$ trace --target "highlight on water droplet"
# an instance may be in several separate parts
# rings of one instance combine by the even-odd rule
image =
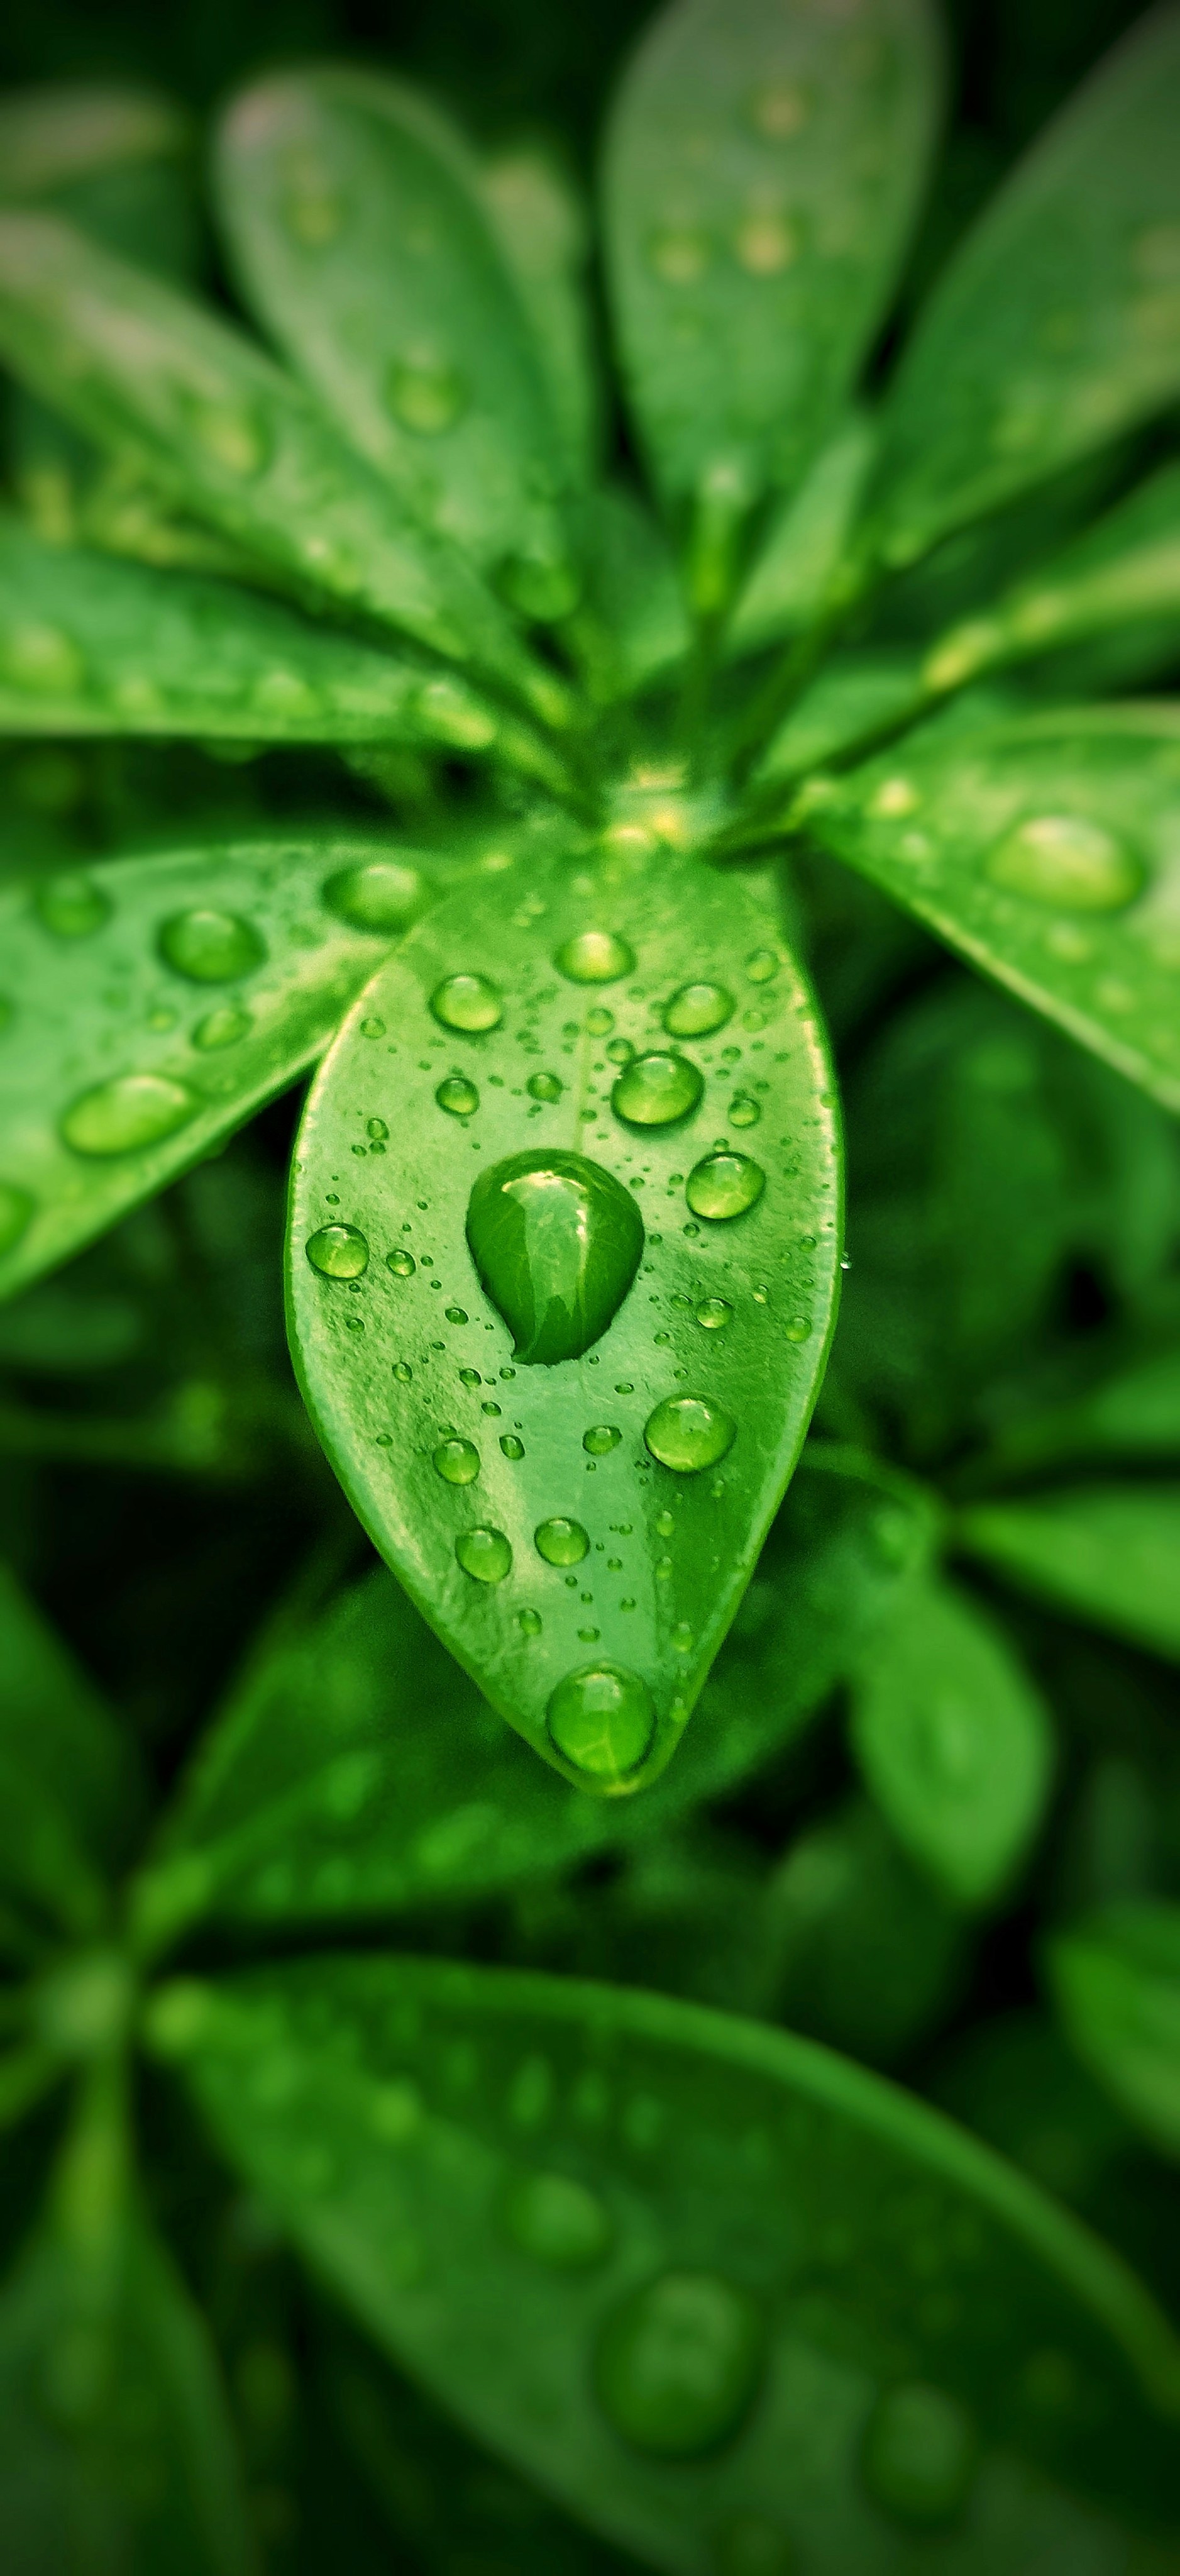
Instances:
[[[695,1321],[705,1330],[716,1330],[724,1328],[730,1322],[734,1310],[730,1302],[719,1296],[709,1296],[701,1300],[695,1307]]]
[[[192,907],[162,922],[156,939],[160,956],[176,972],[188,980],[203,983],[229,982],[255,971],[266,959],[265,943],[252,924],[240,916],[212,907]]]
[[[234,1005],[226,1004],[208,1013],[195,1024],[192,1033],[193,1044],[203,1051],[216,1051],[235,1044],[248,1034],[252,1026],[251,1014]]]
[[[763,2374],[766,2336],[759,2307],[747,2292],[717,2273],[686,2270],[668,2270],[629,2296],[608,2320],[595,2356],[594,2381],[601,2408],[617,2434],[639,2451],[666,2459],[690,2459],[708,2454],[734,2438],[750,2411]]]
[[[611,931],[589,929],[572,937],[559,948],[554,959],[558,971],[569,980],[579,983],[604,984],[617,980],[633,972],[636,964],[635,952],[626,940]]]
[[[728,1452],[737,1433],[733,1418],[715,1401],[692,1395],[664,1399],[649,1416],[643,1435],[650,1454],[664,1466],[679,1474],[695,1474],[718,1463]]]
[[[708,234],[702,229],[684,225],[670,225],[657,230],[651,237],[648,254],[653,271],[663,282],[676,286],[692,285],[703,276],[711,262],[712,248]]]
[[[144,1073],[119,1076],[86,1090],[66,1109],[59,1126],[64,1142],[79,1154],[98,1157],[117,1156],[162,1142],[185,1126],[202,1107],[198,1098],[183,1082],[162,1075]]]
[[[442,980],[431,995],[430,1008],[435,1019],[446,1028],[468,1034],[482,1034],[499,1026],[503,1016],[503,997],[498,987],[489,979],[478,973],[457,972]]]
[[[746,973],[749,980],[756,984],[764,984],[775,979],[780,971],[780,961],[775,951],[768,948],[759,948],[752,952],[746,961]]]
[[[473,1115],[478,1108],[480,1095],[475,1084],[467,1076],[454,1074],[445,1078],[437,1087],[435,1097],[437,1104],[450,1115],[465,1119]]]
[[[0,1180],[0,1255],[12,1250],[25,1234],[35,1210],[35,1201],[32,1194],[17,1184]]]
[[[110,919],[113,907],[105,891],[90,877],[75,871],[48,878],[37,887],[33,897],[34,907],[43,926],[57,938],[74,939],[92,935]]]
[[[547,1563],[556,1567],[570,1567],[582,1561],[589,1551],[589,1535],[579,1522],[563,1516],[553,1516],[540,1523],[534,1533],[534,1542],[538,1552]]]
[[[631,1058],[612,1088],[611,1101],[615,1114],[629,1126],[656,1127],[676,1123],[691,1114],[698,1106],[704,1090],[703,1076],[690,1060],[675,1052],[652,1050]]]
[[[480,1471],[480,1454],[471,1442],[459,1437],[442,1440],[433,1452],[433,1466],[443,1480],[453,1486],[467,1486],[478,1478]]]
[[[357,1227],[334,1221],[318,1229],[308,1238],[305,1248],[310,1265],[323,1276],[334,1279],[353,1279],[362,1275],[368,1266],[369,1246],[367,1238]]]
[[[622,1433],[615,1425],[597,1425],[589,1428],[583,1436],[583,1448],[592,1456],[596,1457],[608,1454],[620,1444]]]
[[[662,1012],[662,1025],[669,1035],[681,1038],[697,1037],[712,1033],[726,1024],[735,1009],[734,997],[721,985],[705,980],[682,985],[672,996]]]
[[[878,2400],[865,2431],[861,2460],[863,2482],[872,2499],[900,2523],[917,2528],[937,2528],[955,2520],[967,2500],[978,2455],[978,2439],[973,2421],[958,2400],[934,2385],[916,2381],[887,2389]]]
[[[765,1187],[765,1174],[761,1167],[748,1157],[733,1150],[715,1151],[698,1162],[690,1172],[685,1187],[686,1201],[695,1214],[715,1223],[725,1222],[742,1215],[757,1203]]]
[[[481,1173],[471,1192],[466,1223],[467,1240],[483,1289],[513,1333],[516,1360],[548,1366],[583,1354],[605,1332],[633,1283],[643,1246],[643,1225],[630,1194],[601,1166],[574,1152],[537,1150],[508,1157]]]
[[[565,1676],[550,1695],[546,1714],[549,1736],[556,1750],[583,1775],[606,1787],[621,1782],[636,1771],[649,1752],[657,1724],[651,1695],[641,1678],[626,1668],[606,1661],[583,1666]]]
[[[535,1101],[546,1103],[555,1103],[561,1098],[565,1087],[557,1075],[546,1070],[531,1075],[526,1087],[530,1097]]]
[[[985,873],[991,883],[1034,902],[1071,911],[1102,912],[1124,909],[1142,892],[1146,878],[1143,863],[1127,842],[1097,822],[1080,815],[1054,814],[1030,817],[1017,824],[992,847],[985,861]]]
[[[404,1279],[415,1275],[417,1266],[413,1255],[403,1247],[397,1245],[386,1256],[386,1266],[394,1276]]]
[[[422,902],[426,886],[418,868],[385,858],[338,870],[326,880],[321,890],[324,905],[337,917],[356,929],[374,934],[395,933],[411,921]]]
[[[512,1550],[506,1535],[495,1527],[477,1526],[460,1534],[455,1541],[455,1556],[461,1568],[469,1577],[486,1584],[497,1584],[506,1577],[512,1566]]]
[[[521,2177],[511,2188],[505,2204],[505,2221],[510,2238],[522,2251],[548,2267],[558,2270],[582,2270],[601,2261],[610,2247],[614,2229],[601,2199],[580,2182],[561,2173],[537,2172]]]
[[[413,353],[396,362],[388,378],[388,399],[390,409],[400,425],[418,436],[433,437],[453,428],[466,411],[469,399],[466,383],[458,369],[440,357],[424,353]]]

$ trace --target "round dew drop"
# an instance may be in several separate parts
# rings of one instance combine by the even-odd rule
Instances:
[[[530,2257],[555,2270],[582,2270],[601,2261],[609,2249],[613,2234],[610,2218],[600,2199],[584,2185],[562,2174],[538,2172],[521,2178],[510,2193],[505,2210],[507,2230],[514,2243]]]
[[[438,1086],[435,1093],[436,1103],[449,1114],[464,1119],[473,1115],[479,1106],[479,1093],[476,1085],[465,1076],[453,1075],[444,1079]]]
[[[623,1667],[605,1662],[584,1666],[565,1676],[552,1692],[547,1709],[548,1732],[555,1749],[586,1777],[608,1787],[630,1776],[646,1758],[655,1733],[655,1710],[649,1691],[640,1677]]]
[[[361,1276],[369,1264],[369,1243],[360,1229],[343,1223],[329,1223],[312,1234],[305,1247],[308,1261],[317,1272],[328,1278],[350,1280]]]
[[[627,941],[610,931],[588,930],[571,938],[557,951],[554,962],[559,972],[569,980],[579,983],[602,984],[618,980],[634,971],[636,962],[635,953]]]
[[[194,907],[164,921],[158,934],[158,949],[165,963],[188,980],[204,984],[234,981],[256,970],[265,961],[266,947],[253,925],[237,915],[210,907]]]
[[[190,1122],[202,1105],[195,1094],[177,1080],[156,1074],[132,1074],[113,1079],[84,1091],[65,1111],[59,1128],[64,1141],[76,1153],[96,1157],[117,1156],[162,1142]]]
[[[697,1067],[684,1057],[674,1052],[652,1051],[631,1058],[612,1088],[611,1101],[616,1115],[627,1125],[645,1128],[666,1126],[681,1121],[697,1108],[704,1090],[703,1078]]]
[[[417,1265],[413,1256],[402,1247],[396,1247],[386,1255],[386,1266],[393,1275],[403,1279],[415,1275]]]
[[[780,969],[780,961],[773,949],[761,948],[752,952],[746,961],[746,973],[749,980],[760,985],[776,979]]]
[[[619,1446],[623,1434],[615,1425],[597,1425],[588,1429],[583,1436],[583,1448],[593,1457],[605,1456]]]
[[[50,879],[37,888],[33,898],[35,909],[43,926],[57,938],[70,939],[90,936],[104,926],[111,916],[113,907],[106,893],[90,877],[77,873],[66,873]]]
[[[749,1093],[737,1092],[731,1101],[728,1114],[730,1124],[739,1129],[747,1129],[757,1124],[761,1117],[761,1107],[758,1101]]]
[[[516,1434],[506,1434],[500,1436],[498,1444],[503,1455],[510,1461],[517,1462],[525,1455],[523,1443]]]
[[[0,1180],[0,1255],[11,1251],[25,1234],[35,1209],[35,1201],[31,1194],[16,1184]]]
[[[426,358],[409,358],[394,365],[388,383],[389,408],[400,425],[418,436],[436,436],[452,428],[467,410],[468,396],[465,380],[455,368],[443,361]]]
[[[609,2319],[598,2346],[594,2373],[597,2398],[614,2430],[636,2450],[665,2459],[689,2459],[708,2454],[734,2438],[747,2417],[759,2387],[764,2365],[764,2329],[759,2309],[746,2293],[714,2272],[669,2270],[632,2295]]]
[[[431,995],[430,1008],[435,1019],[446,1028],[466,1034],[482,1034],[500,1025],[503,1015],[503,997],[498,987],[489,979],[477,973],[458,972],[443,979]]]
[[[727,1023],[735,1008],[734,998],[723,986],[702,981],[687,984],[674,993],[662,1012],[662,1025],[669,1035],[680,1038],[700,1037],[718,1030]]]
[[[761,1197],[765,1184],[765,1175],[761,1167],[747,1156],[731,1150],[714,1151],[695,1165],[689,1174],[685,1189],[686,1200],[694,1214],[715,1223],[729,1221],[747,1212]]]
[[[486,1584],[497,1584],[506,1577],[512,1566],[512,1549],[503,1531],[487,1526],[478,1526],[459,1535],[455,1542],[455,1556],[461,1568],[469,1577]]]
[[[686,1396],[664,1399],[651,1413],[645,1426],[644,1439],[650,1454],[661,1464],[679,1474],[695,1474],[715,1465],[728,1453],[736,1434],[736,1424],[720,1405],[702,1398]]]
[[[545,1103],[555,1103],[562,1097],[564,1086],[560,1078],[553,1073],[542,1071],[531,1076],[527,1084],[528,1095],[535,1101]]]
[[[473,1444],[463,1438],[452,1438],[443,1441],[433,1452],[433,1465],[438,1474],[450,1485],[460,1487],[468,1485],[477,1479],[480,1471],[480,1460],[478,1451]]]
[[[1005,835],[989,852],[984,871],[991,883],[1040,904],[1072,911],[1105,912],[1126,908],[1141,892],[1146,878],[1143,864],[1127,844],[1104,827],[1082,816],[1048,815],[1025,819]]]
[[[326,880],[322,889],[322,902],[336,917],[362,932],[376,934],[395,933],[411,920],[422,899],[424,884],[418,869],[384,859],[338,871]]]
[[[709,1297],[700,1301],[695,1309],[695,1321],[704,1329],[715,1330],[724,1328],[732,1319],[733,1309],[728,1300],[718,1297]]]
[[[880,2397],[866,2428],[861,2462],[864,2485],[875,2502],[900,2523],[919,2528],[932,2528],[953,2521],[966,2502],[979,2449],[973,2421],[955,2398],[933,2385],[914,2381],[888,2390]]]
[[[589,1537],[582,1525],[562,1516],[554,1516],[539,1524],[534,1533],[534,1542],[538,1552],[547,1563],[556,1567],[570,1567],[582,1561],[589,1551]]]

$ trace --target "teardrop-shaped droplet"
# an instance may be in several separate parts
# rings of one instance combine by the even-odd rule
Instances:
[[[444,360],[428,357],[406,357],[391,369],[388,385],[389,406],[400,425],[419,436],[437,436],[454,426],[467,409],[468,397],[466,382],[458,370]]]
[[[510,1156],[481,1173],[472,1191],[467,1217],[467,1240],[483,1287],[514,1335],[516,1358],[530,1364],[552,1364],[581,1355],[604,1333],[633,1283],[643,1246],[643,1225],[632,1197],[605,1168],[574,1152],[537,1150]]]
[[[625,939],[609,931],[587,930],[571,938],[558,951],[554,960],[559,972],[569,980],[580,983],[602,984],[614,981],[632,972],[636,962],[634,951]]]
[[[584,1666],[567,1675],[550,1694],[546,1722],[553,1745],[579,1772],[605,1786],[625,1779],[639,1767],[649,1751],[655,1730],[655,1710],[649,1691],[640,1677],[623,1667],[605,1662]]]
[[[685,1192],[687,1202],[694,1214],[715,1223],[728,1221],[743,1214],[756,1204],[765,1186],[765,1175],[761,1167],[748,1157],[735,1151],[714,1151],[694,1166],[688,1177]]]
[[[766,2348],[761,2312],[749,2294],[717,2273],[678,2270],[665,2272],[628,2297],[607,2322],[596,2356],[594,2384],[605,2415],[622,2438],[642,2452],[670,2459],[699,2457],[732,2439],[748,2415],[762,2375]]]
[[[454,1486],[467,1486],[478,1478],[480,1470],[479,1452],[471,1442],[458,1437],[443,1440],[433,1452],[433,1466],[445,1482]]]
[[[662,1014],[662,1025],[669,1035],[681,1038],[699,1037],[714,1032],[726,1024],[735,1009],[734,997],[722,985],[700,980],[685,985],[672,995]]]
[[[979,2448],[973,2422],[957,2399],[935,2385],[914,2381],[887,2390],[878,2401],[865,2432],[861,2469],[868,2494],[893,2517],[910,2527],[931,2528],[953,2521],[967,2500]]]
[[[1067,814],[1030,817],[1011,829],[989,852],[984,869],[991,883],[1043,905],[1075,911],[1104,912],[1125,908],[1142,891],[1146,876],[1141,860],[1128,844],[1105,827],[1085,817]]]
[[[234,981],[256,970],[265,960],[265,944],[251,923],[237,915],[211,907],[193,907],[164,921],[157,936],[160,955],[175,972],[198,984]]]
[[[364,1234],[356,1227],[341,1223],[330,1223],[314,1232],[305,1245],[310,1265],[324,1276],[335,1279],[356,1279],[366,1270],[369,1258],[369,1244]]]
[[[13,1249],[26,1231],[35,1209],[35,1200],[30,1193],[18,1185],[0,1180],[0,1255]]]
[[[460,1534],[455,1541],[455,1556],[462,1570],[473,1579],[486,1584],[497,1584],[506,1577],[512,1566],[512,1552],[510,1544],[504,1533],[494,1527],[478,1526]]]
[[[250,1030],[252,1023],[250,1013],[228,1004],[206,1014],[193,1028],[192,1035],[194,1046],[205,1052],[216,1051],[238,1043]]]
[[[511,2191],[504,2211],[508,2233],[519,2248],[536,2260],[557,2270],[581,2270],[601,2260],[611,2245],[613,2230],[607,2211],[598,2196],[575,2179],[560,2173],[536,2172],[520,2178]]]
[[[449,1029],[469,1034],[485,1033],[498,1026],[503,1016],[503,998],[498,986],[479,973],[458,972],[442,980],[431,995],[430,1007],[435,1020]]]
[[[102,1157],[121,1155],[159,1143],[186,1125],[198,1111],[202,1103],[186,1085],[170,1077],[147,1073],[119,1076],[84,1091],[66,1110],[59,1125],[64,1142],[79,1154]]]
[[[91,878],[79,873],[68,872],[48,879],[37,888],[34,897],[35,908],[44,927],[58,938],[71,939],[91,936],[111,918],[112,906],[108,895]]]
[[[409,923],[422,902],[425,882],[417,868],[391,860],[379,860],[337,871],[325,881],[321,896],[328,909],[350,926],[375,935],[396,932]]]
[[[575,1520],[560,1516],[553,1516],[539,1524],[534,1533],[534,1539],[538,1552],[547,1563],[559,1567],[569,1567],[582,1561],[589,1551],[589,1537],[583,1526]]]
[[[475,1084],[465,1075],[450,1075],[437,1086],[435,1097],[439,1106],[450,1115],[465,1119],[473,1115],[479,1106],[479,1093]]]
[[[583,1448],[593,1457],[609,1454],[620,1444],[622,1433],[616,1425],[596,1425],[590,1427],[583,1436]]]
[[[651,1456],[676,1473],[692,1475],[716,1464],[726,1455],[735,1438],[736,1426],[731,1416],[716,1402],[691,1395],[664,1399],[651,1414],[645,1426],[644,1439]]]
[[[614,1111],[626,1124],[641,1127],[660,1127],[675,1123],[689,1115],[698,1105],[704,1089],[702,1073],[688,1059],[672,1051],[649,1051],[631,1058],[612,1088],[611,1100]]]

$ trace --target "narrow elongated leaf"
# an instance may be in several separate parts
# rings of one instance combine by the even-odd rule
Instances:
[[[936,642],[924,662],[923,679],[933,692],[956,688],[979,671],[1031,659],[1141,620],[1172,621],[1180,638],[1180,465],[1169,464],[1155,473],[1030,580],[1018,584],[984,615],[954,628]]]
[[[726,1794],[788,1744],[847,1670],[930,1552],[934,1520],[919,1490],[881,1475],[849,1452],[806,1454],[674,1766],[644,1799],[592,1801],[536,1763],[427,1629],[402,1590],[383,1572],[345,1593],[309,1631],[279,1643],[248,1671],[207,1741],[135,1892],[132,1913],[140,1946],[157,1950],[196,1916],[251,1922],[307,1921],[465,1901],[566,1869],[638,1835],[656,1834],[704,1800]]]
[[[725,649],[730,658],[756,651],[808,625],[823,610],[846,552],[875,450],[875,430],[867,413],[855,411],[821,452],[801,488],[778,505],[726,630]]]
[[[594,674],[595,694],[603,701],[641,691],[649,682],[671,671],[688,652],[692,636],[674,558],[663,528],[634,492],[616,483],[587,495],[583,518],[587,564],[587,598],[608,648]]]
[[[944,1583],[909,1589],[862,1663],[853,1699],[852,1739],[863,1776],[902,1844],[950,1896],[968,1907],[987,1905],[1003,1892],[1041,1820],[1053,1768],[1053,1743],[1049,1718],[1041,1698],[1002,1635],[973,1602]]]
[[[503,614],[459,551],[414,521],[384,481],[345,447],[303,390],[240,332],[178,292],[97,246],[53,215],[0,214],[0,355],[39,393],[102,445],[129,451],[162,488],[285,575],[411,635],[449,659],[480,664],[553,708],[556,686],[524,654]]]
[[[600,441],[602,396],[598,382],[585,272],[591,244],[587,212],[568,177],[541,149],[522,145],[478,166],[476,184],[533,330],[537,357],[544,371],[553,416],[564,447],[568,475],[578,486],[591,477]]]
[[[292,835],[119,860],[0,892],[0,1289],[9,1294],[64,1259],[205,1154],[316,1058],[396,933],[428,895],[420,856],[373,837]]]
[[[1160,2151],[1170,2157],[1180,2156],[1180,1907],[1164,1903],[1128,1902],[1094,1913],[1052,1939],[1046,1952],[1050,1982],[1070,2041],[1092,2074]]]
[[[706,610],[724,604],[726,536],[767,490],[795,485],[835,421],[891,289],[923,179],[933,124],[938,72],[936,30],[922,0],[866,0],[854,16],[759,0],[674,0],[648,32],[614,105],[605,170],[606,247],[625,378],[655,476],[669,501],[700,508],[695,604]]]
[[[980,1464],[979,1473],[990,1481],[1084,1459],[1180,1457],[1180,1349],[1171,1348],[1127,1366],[1059,1405],[1031,1415],[1025,1410],[1002,1430]]]
[[[783,942],[770,883],[726,880],[700,865],[621,856],[584,875],[567,859],[535,865],[517,897],[508,878],[423,920],[347,1021],[309,1101],[297,1149],[287,1272],[293,1344],[307,1403],[355,1510],[443,1640],[528,1741],[580,1785],[614,1793],[653,1775],[669,1757],[736,1607],[796,1458],[821,1372],[836,1296],[839,1196],[830,1078],[814,1007]],[[378,1052],[362,1032],[375,1015],[390,1033]],[[376,1126],[389,1144],[378,1160],[364,1150]]]
[[[139,1820],[141,1787],[132,1750],[95,1688],[22,1592],[10,1570],[0,1565],[0,1881],[4,1893],[77,1936],[93,1936],[109,1912],[108,1874],[123,1857]]]
[[[453,539],[542,615],[568,610],[576,589],[554,503],[564,478],[562,450],[529,320],[479,198],[477,167],[439,113],[401,84],[364,71],[331,67],[273,77],[247,89],[232,103],[220,131],[216,168],[218,194],[235,260],[253,308],[349,441],[387,478],[420,519]]]
[[[1107,2519],[1128,2500],[1139,2521],[1175,2517],[1180,2358],[1172,2332],[1130,2274],[1031,2185],[934,2112],[813,2044],[676,2002],[569,1981],[431,1963],[336,1956],[225,1981],[162,1989],[148,2023],[153,2046],[182,2065],[222,2145],[373,2332],[480,2436],[599,2530],[672,2576],[713,2576],[752,2524],[763,2566],[797,2552],[816,2576],[881,2576],[911,2556],[947,2576],[970,2567],[1015,2576],[1071,2564],[1111,2576],[1167,2565]]]
[[[756,785],[765,786],[802,778],[847,754],[854,759],[858,746],[909,714],[922,697],[921,664],[913,649],[902,644],[881,644],[834,655],[820,671],[773,734],[757,766]]]
[[[1180,1554],[1180,1487],[1171,1484],[1109,1484],[1073,1487],[1019,1501],[979,1504],[961,1515],[956,1527],[961,1545],[1041,1600],[1169,1658],[1180,1659],[1180,1598],[1176,1580]]]
[[[1172,1109],[1180,1108],[1180,883],[1174,822],[1180,766],[1180,717],[1169,702],[1024,716],[965,738],[918,738],[841,779],[806,783],[796,812],[823,845],[858,869],[956,949]]]
[[[1180,10],[1167,1],[1147,14],[1040,138],[973,230],[936,289],[903,361],[885,411],[880,536],[888,560],[910,561],[950,529],[1008,500],[1172,402],[1180,388],[1180,194],[1174,145],[1180,105]]]
[[[43,197],[138,161],[174,158],[185,151],[190,139],[189,121],[182,109],[166,95],[145,87],[57,83],[9,93],[0,104],[0,194],[10,199]]]

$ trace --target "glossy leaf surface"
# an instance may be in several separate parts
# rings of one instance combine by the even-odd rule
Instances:
[[[1173,401],[1180,387],[1180,200],[1174,143],[1180,100],[1180,12],[1166,4],[1148,13],[1039,138],[952,260],[915,331],[886,405],[881,476],[881,541],[888,560],[908,563],[949,530],[1004,502]]]
[[[1176,930],[1177,862],[1173,823],[1180,763],[1180,720],[1169,702],[1045,713],[962,738],[918,738],[839,780],[805,785],[797,812],[824,846],[853,865],[968,959],[1173,1109],[1180,1107],[1180,936]]]
[[[1040,1821],[1050,1783],[1053,1755],[1050,1721],[1039,1695],[1000,1632],[965,1595],[933,1582],[908,1592],[861,1665],[854,1698],[852,1738],[865,1780],[903,1845],[951,1897],[969,1907],[986,1905],[1003,1892]]]
[[[916,2552],[937,2570],[1145,2569],[1166,2563],[1107,2519],[1130,2491],[1140,2513],[1165,2519],[1176,2510],[1174,2412],[1180,2401],[1180,2356],[1170,2330],[1131,2275],[1021,2177],[916,2101],[808,2042],[670,2001],[571,1981],[421,1962],[339,1957],[160,1991],[148,2021],[151,2044],[184,2069],[221,2144],[281,2214],[305,2252],[376,2334],[482,2438],[613,2539],[672,2576],[712,2576],[744,2518],[762,2528],[763,2553],[797,2551],[817,2576],[877,2576]],[[939,2247],[936,2299],[925,2255]]]
[[[604,201],[609,272],[626,383],[657,481],[672,503],[696,502],[731,527],[769,490],[796,484],[831,427],[890,292],[921,184],[931,137],[937,83],[936,30],[921,0],[869,0],[852,16],[754,0],[676,0],[650,28],[616,99],[607,147]]]
[[[391,940],[428,894],[419,854],[375,838],[290,835],[109,862],[0,893],[0,974],[5,1005],[0,1032],[0,1289],[9,1294],[60,1262],[209,1151],[316,1058]]]
[[[959,1539],[970,1552],[1045,1602],[1169,1658],[1180,1658],[1180,1601],[1175,1580],[1180,1548],[1180,1487],[1166,1484],[1107,1484],[1072,1487],[1022,1500],[979,1504],[960,1517]]]
[[[1070,2042],[1092,2074],[1160,2151],[1171,2158],[1180,2157],[1180,1907],[1160,1902],[1126,1902],[1085,1918],[1052,1939],[1047,1952],[1051,1984]]]
[[[236,263],[255,311],[350,443],[376,466],[419,517],[522,590],[549,582],[558,613],[572,602],[573,583],[554,503],[563,478],[563,458],[530,323],[480,201],[477,169],[456,132],[427,104],[398,83],[360,70],[322,69],[269,79],[240,93],[222,122],[217,161],[218,195]]]
[[[770,885],[624,856],[590,875],[557,858],[441,908],[371,985],[342,1031],[310,1099],[297,1147],[288,1270],[293,1345],[311,1415],[357,1513],[445,1643],[534,1747],[585,1787],[632,1788],[667,1761],[729,1623],[796,1458],[820,1374],[835,1301],[839,1198],[829,1073],[813,1006],[783,943]],[[374,1018],[388,1031],[379,1046],[363,1035]]]
[[[138,1815],[140,1784],[131,1747],[96,1690],[5,1567],[0,1567],[0,1886],[6,1899],[31,1906],[35,1917],[82,1937],[94,1934],[107,1915],[107,1875],[124,1856]]]

